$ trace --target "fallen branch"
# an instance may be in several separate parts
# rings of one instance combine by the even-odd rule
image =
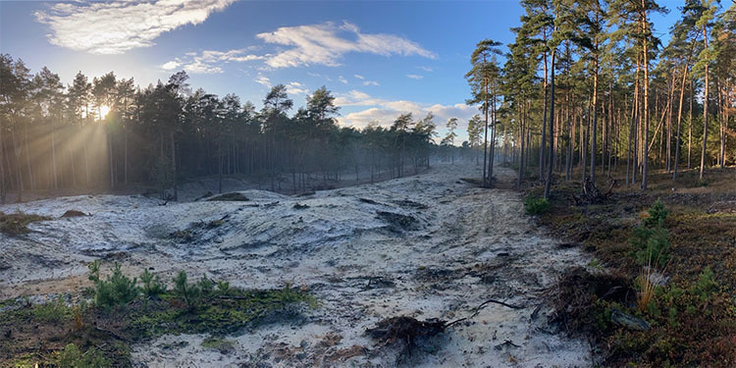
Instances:
[[[470,316],[459,319],[446,324],[445,327],[446,328],[463,321],[471,319],[478,315],[483,308],[489,304],[493,303],[497,304],[513,309],[524,309],[524,306],[520,306],[508,304],[504,302],[493,299],[490,299],[485,301],[475,308],[474,312]]]

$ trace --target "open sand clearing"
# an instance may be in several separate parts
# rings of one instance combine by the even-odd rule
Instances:
[[[427,367],[584,367],[592,365],[589,343],[560,335],[546,322],[550,309],[543,303],[545,292],[566,267],[588,264],[588,259],[577,249],[562,248],[528,219],[517,192],[501,189],[480,189],[458,179],[462,177],[479,177],[479,167],[468,165],[439,165],[422,175],[294,197],[254,190],[240,192],[250,200],[245,202],[204,201],[167,204],[140,196],[75,196],[0,207],[0,212],[20,211],[57,217],[74,208],[91,216],[32,223],[30,233],[18,239],[0,235],[0,298],[81,290],[86,284],[87,262],[100,258],[105,263],[120,262],[131,276],[149,267],[168,281],[178,270],[186,270],[193,279],[203,274],[244,288],[272,288],[290,284],[308,289],[320,302],[319,307],[302,311],[304,318],[275,322],[226,337],[233,349],[217,350],[200,346],[206,335],[167,335],[132,348],[135,367],[256,367],[333,366],[390,367],[400,364]],[[432,318],[452,320],[470,316],[479,305],[490,298],[523,307],[515,310],[492,302],[484,307],[473,318],[455,325],[436,336],[419,342],[407,352],[401,344],[381,345],[363,333],[384,318],[405,315],[422,320]],[[514,172],[498,167],[496,174],[500,181],[513,181]]]

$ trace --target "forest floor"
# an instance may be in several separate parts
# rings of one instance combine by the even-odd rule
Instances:
[[[542,230],[524,213],[522,196],[510,189],[515,175],[510,169],[498,168],[499,189],[480,189],[460,178],[480,177],[479,168],[474,165],[435,165],[428,173],[374,184],[318,192],[300,197],[247,189],[234,197],[243,201],[196,201],[167,204],[141,196],[84,195],[0,207],[0,213],[24,212],[50,218],[28,224],[29,231],[15,236],[0,234],[0,313],[17,313],[0,323],[0,367],[44,358],[73,341],[84,348],[121,355],[135,367],[365,366],[392,367],[397,365],[454,367],[585,367],[594,365],[589,341],[560,334],[548,321],[554,309],[547,303],[549,290],[569,267],[590,265],[590,259],[579,248],[564,247]],[[88,263],[100,259],[104,275],[116,262],[126,275],[138,277],[145,269],[160,276],[168,285],[178,271],[187,271],[191,281],[204,276],[214,281],[227,281],[235,289],[277,290],[268,305],[284,300],[310,300],[298,309],[234,330],[179,329],[166,324],[154,333],[139,325],[156,322],[149,317],[139,320],[133,337],[110,330],[131,332],[119,326],[136,314],[140,301],[113,313],[96,312],[93,323],[85,317],[55,318],[52,328],[37,320],[49,312],[30,305],[56,300],[60,294],[66,304],[89,298]],[[410,341],[376,341],[364,333],[386,318],[408,316],[418,320],[470,318],[449,327],[443,333]],[[87,216],[60,218],[67,210],[78,210]],[[177,308],[182,303],[166,296],[162,300]],[[219,321],[232,317],[234,310],[218,314]],[[36,308],[32,314],[19,314],[18,310]],[[12,324],[21,320],[27,327]]]
[[[736,362],[736,242],[736,168],[707,169],[704,181],[698,180],[698,169],[680,171],[677,181],[672,182],[672,174],[653,170],[649,177],[649,190],[641,191],[639,182],[631,186],[625,184],[625,172],[612,173],[617,182],[608,196],[598,204],[582,204],[574,199],[582,192],[579,180],[566,183],[562,177],[556,177],[549,211],[539,216],[537,222],[574,247],[584,249],[596,257],[595,266],[607,269],[611,275],[605,282],[616,282],[621,290],[628,290],[630,295],[612,299],[609,288],[571,293],[567,289],[567,299],[558,301],[572,312],[562,318],[572,334],[588,336],[599,348],[601,358],[606,366],[640,366],[645,367],[684,366],[734,367]],[[663,224],[665,239],[653,237],[644,242],[655,246],[667,243],[666,260],[660,264],[637,258],[637,231],[640,235],[651,215],[648,211],[659,199],[668,213]],[[645,331],[635,331],[610,323],[609,317],[614,309],[620,309],[647,321],[652,327]],[[585,285],[600,285],[603,280],[592,275],[582,277],[578,274],[566,278],[560,288],[586,290]],[[599,173],[597,187],[605,193],[611,184],[607,173]],[[653,288],[649,303],[642,301],[644,281],[648,279]],[[540,197],[543,189],[540,184],[527,189],[528,195]],[[650,224],[650,230],[658,227]]]

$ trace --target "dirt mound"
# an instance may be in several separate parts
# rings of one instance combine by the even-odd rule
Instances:
[[[625,277],[607,274],[592,274],[580,267],[576,267],[567,270],[559,283],[553,301],[555,309],[551,319],[553,323],[557,323],[569,334],[581,334],[593,337],[600,336],[601,325],[596,322],[605,317],[606,312],[597,306],[596,302],[600,300],[615,302],[624,306],[632,306],[636,304],[636,292]]]
[[[239,192],[230,192],[232,193],[227,193],[223,194],[207,199],[207,201],[230,201],[243,202],[250,201],[250,199],[243,194]]]
[[[75,210],[68,210],[62,214],[61,218],[84,217],[89,216],[89,215],[81,211]]]
[[[366,334],[382,343],[406,342],[410,345],[413,345],[416,339],[422,337],[430,337],[438,334],[444,331],[446,326],[446,321],[438,319],[432,319],[421,321],[411,317],[402,316],[383,319],[375,327],[366,330]]]
[[[415,217],[398,213],[385,211],[377,211],[378,218],[385,221],[389,224],[389,229],[395,232],[418,230],[420,228],[418,220]]]

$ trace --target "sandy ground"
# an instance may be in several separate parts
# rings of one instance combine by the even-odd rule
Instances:
[[[58,217],[71,208],[91,215],[30,224],[32,232],[20,239],[0,235],[0,298],[63,292],[85,287],[88,261],[101,258],[105,263],[120,262],[132,276],[148,268],[168,279],[183,268],[193,277],[203,274],[245,288],[281,287],[286,283],[309,289],[321,303],[318,308],[305,310],[302,321],[269,324],[228,338],[235,350],[222,352],[201,347],[204,335],[164,336],[133,349],[134,364],[141,367],[272,367],[318,366],[392,367],[398,365],[432,367],[585,367],[593,365],[588,343],[558,335],[547,322],[548,307],[543,303],[544,293],[566,267],[588,264],[588,259],[577,249],[564,248],[534,225],[524,213],[520,196],[509,190],[476,188],[458,178],[479,176],[478,167],[469,165],[441,165],[424,174],[380,183],[318,192],[311,196],[293,197],[257,190],[243,191],[249,202],[205,202],[167,203],[139,196],[74,196],[0,207],[4,213],[20,211]],[[436,318],[452,320],[471,315],[476,307],[489,298],[524,307],[516,310],[493,303],[484,307],[478,315],[417,346],[408,357],[399,347],[378,345],[363,333],[383,318],[406,315],[419,319]],[[497,168],[499,180],[513,180],[513,171]],[[170,235],[177,231],[187,231],[189,240],[176,240]]]

